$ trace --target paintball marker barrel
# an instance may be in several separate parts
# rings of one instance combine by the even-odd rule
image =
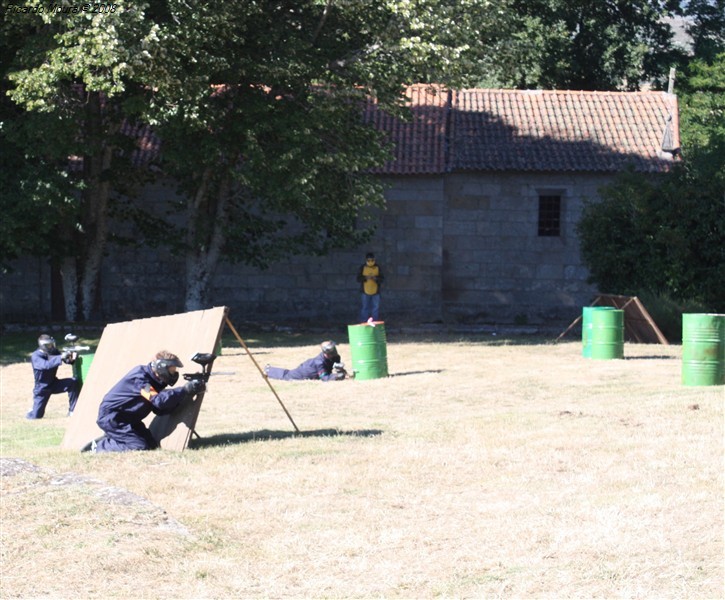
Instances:
[[[79,338],[75,335],[71,333],[65,334],[64,340],[72,345],[63,347],[62,350],[66,352],[72,352],[76,353],[83,352],[90,350],[90,346],[84,346],[75,344]]]

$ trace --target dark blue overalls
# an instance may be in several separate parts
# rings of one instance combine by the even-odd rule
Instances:
[[[320,353],[319,355],[304,362],[294,369],[285,369],[277,367],[266,367],[265,371],[268,377],[273,379],[290,380],[319,380],[328,381],[332,372],[334,363],[340,360],[339,355],[335,357],[329,358],[325,357],[324,353]]]
[[[74,378],[57,379],[57,371],[62,362],[61,353],[57,349],[49,353],[39,347],[31,354],[31,362],[34,374],[33,407],[25,416],[29,419],[38,419],[42,418],[51,395],[67,392],[69,403],[69,414],[73,412],[79,395],[79,381]]]
[[[171,412],[185,400],[186,394],[184,387],[166,389],[166,384],[156,379],[150,365],[139,365],[133,369],[112,388],[104,397],[99,408],[97,424],[107,434],[97,442],[96,452],[114,452],[136,450],[148,450],[158,448],[159,444],[143,421],[151,412],[158,414],[166,414]]]

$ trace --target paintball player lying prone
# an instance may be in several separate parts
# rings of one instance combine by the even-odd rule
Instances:
[[[136,366],[114,386],[104,397],[99,408],[97,424],[106,434],[84,447],[81,451],[106,452],[116,452],[136,450],[149,450],[158,448],[159,444],[143,421],[151,412],[155,414],[169,414],[183,403],[205,390],[205,382],[197,379],[188,381],[183,387],[172,389],[166,386],[172,386],[180,379],[177,369],[184,366],[175,354],[161,350],[149,364]]]
[[[345,379],[347,375],[334,341],[322,341],[320,354],[302,363],[295,369],[287,369],[266,365],[264,370],[267,377],[271,379],[292,380],[308,380],[337,381]]]

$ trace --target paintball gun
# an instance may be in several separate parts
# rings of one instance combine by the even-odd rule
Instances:
[[[79,337],[71,333],[65,334],[64,341],[73,345],[65,346],[61,349],[62,353],[62,360],[67,364],[73,364],[75,361],[79,352],[84,352],[90,350],[89,346],[76,345]]]
[[[64,340],[70,344],[73,344],[72,346],[66,346],[62,348],[62,351],[73,352],[77,353],[90,350],[90,346],[83,346],[75,344],[79,340],[78,336],[70,333],[64,337]]]
[[[189,382],[185,386],[189,398],[196,398],[197,400],[201,398],[206,388],[206,383],[211,375],[210,370],[213,363],[216,358],[215,354],[207,353],[195,353],[190,360],[202,366],[202,371],[200,372],[183,375],[184,379]]]
[[[192,356],[191,360],[202,367],[202,371],[200,372],[183,375],[184,379],[188,381],[199,380],[207,383],[211,374],[210,369],[216,357],[213,353],[197,353]]]
[[[344,362],[337,362],[333,364],[333,379],[338,380],[342,380],[348,377],[348,373],[345,368]]]

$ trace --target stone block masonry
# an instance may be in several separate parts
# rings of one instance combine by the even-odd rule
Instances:
[[[583,174],[521,173],[471,173],[440,176],[385,178],[387,207],[376,212],[378,229],[370,243],[323,257],[293,256],[263,271],[243,265],[221,264],[210,288],[210,306],[226,305],[239,320],[340,325],[356,322],[359,308],[359,284],[354,279],[367,251],[374,251],[385,273],[381,312],[384,320],[412,322],[489,323],[550,323],[553,318],[566,326],[597,293],[586,281],[587,271],[581,262],[575,228],[583,203],[608,177]],[[184,311],[183,259],[163,249],[112,248],[102,268],[101,313],[108,322]],[[47,259],[27,258],[17,262],[17,271],[0,275],[0,299],[3,321],[48,319],[50,315],[50,269]],[[538,237],[538,195],[552,189],[562,194],[562,236]],[[154,187],[140,200],[147,203],[164,202],[174,194]],[[175,277],[157,277],[160,270]]]

